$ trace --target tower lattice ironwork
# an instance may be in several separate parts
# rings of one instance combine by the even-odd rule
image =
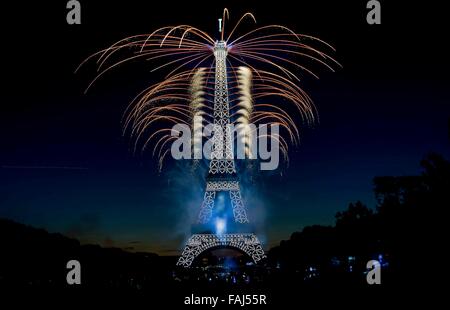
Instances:
[[[197,220],[198,224],[206,224],[211,223],[215,204],[218,194],[222,192],[229,195],[235,223],[242,224],[249,223],[247,212],[242,199],[233,156],[233,143],[230,122],[230,114],[227,71],[227,47],[225,41],[217,41],[214,46],[215,68],[214,107],[213,143],[208,175],[204,197]],[[209,233],[193,234],[189,239],[176,265],[189,267],[200,253],[211,248],[220,246],[237,248],[251,257],[255,263],[259,261],[265,257],[260,241],[254,233]]]

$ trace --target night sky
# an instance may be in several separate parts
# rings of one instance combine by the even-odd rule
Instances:
[[[412,175],[420,173],[420,160],[431,150],[450,158],[448,122],[450,118],[448,55],[444,42],[449,36],[441,8],[394,4],[390,1],[382,1],[382,25],[366,24],[366,0],[354,1],[275,1],[267,5],[260,1],[186,3],[182,5],[166,0],[154,7],[154,1],[131,1],[112,3],[105,1],[82,1],[82,25],[66,25],[66,2],[36,1],[30,4],[3,8],[2,81],[0,124],[0,216],[77,238],[81,241],[169,255],[180,250],[189,230],[191,218],[200,206],[203,188],[195,183],[185,184],[180,164],[171,162],[160,174],[150,153],[132,155],[130,138],[122,135],[121,117],[128,103],[143,87],[161,78],[141,62],[120,68],[105,76],[84,96],[83,91],[95,74],[94,68],[87,66],[78,74],[73,73],[80,62],[92,53],[130,35],[150,32],[164,25],[191,24],[214,34],[223,7],[229,7],[232,22],[248,11],[254,12],[259,24],[282,24],[299,32],[319,37],[337,47],[335,58],[344,66],[335,73],[320,71],[320,80],[305,77],[302,86],[310,95],[318,108],[320,120],[312,127],[302,127],[300,148],[291,148],[289,167],[283,167],[275,173],[264,173],[252,189],[244,188],[244,197],[258,225],[267,249],[295,231],[312,224],[333,225],[335,212],[346,209],[349,202],[360,200],[374,209],[376,203],[372,188],[372,177],[386,175]]]

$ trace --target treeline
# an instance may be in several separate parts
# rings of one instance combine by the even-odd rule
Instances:
[[[66,277],[68,270],[66,266],[67,262],[74,259],[79,261],[81,265],[81,276],[83,288],[102,288],[127,287],[133,289],[155,285],[156,282],[163,282],[168,280],[167,269],[163,266],[175,264],[152,253],[131,253],[118,248],[104,248],[97,245],[80,245],[79,241],[54,233],[49,233],[42,229],[37,229],[5,219],[0,219],[0,245],[1,249],[0,262],[0,287],[52,287],[61,288],[68,287]]]
[[[423,171],[419,176],[375,177],[373,182],[377,205],[373,211],[361,202],[351,203],[345,211],[335,214],[335,226],[321,226],[317,225],[306,227],[301,231],[293,233],[289,240],[282,241],[279,246],[271,249],[268,254],[268,261],[272,267],[281,269],[288,274],[306,278],[311,276],[311,270],[323,280],[327,277],[342,280],[336,273],[346,274],[346,276],[360,278],[364,276],[367,261],[373,259],[380,260],[389,278],[403,282],[407,279],[415,280],[439,272],[444,266],[439,264],[439,249],[443,249],[444,245],[441,241],[447,230],[448,225],[444,213],[450,206],[450,162],[439,154],[430,154],[421,163]]]

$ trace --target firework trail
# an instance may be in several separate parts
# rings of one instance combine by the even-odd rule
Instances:
[[[145,89],[133,99],[126,111],[124,119],[124,132],[134,137],[134,150],[140,147],[144,151],[150,144],[161,168],[170,150],[170,142],[176,139],[171,133],[173,124],[183,124],[192,128],[193,154],[203,151],[196,146],[203,139],[202,130],[206,125],[213,123],[214,87],[214,74],[215,70],[214,47],[217,41],[208,33],[190,25],[164,26],[148,34],[143,34],[127,37],[92,55],[79,65],[95,60],[98,74],[88,86],[87,90],[104,74],[119,66],[132,61],[144,61],[152,64],[152,72],[159,70],[168,70],[164,80]],[[270,25],[258,27],[248,32],[239,35],[239,26],[246,20],[256,24],[256,20],[252,13],[247,13],[242,16],[227,35],[229,12],[224,8],[220,37],[227,49],[229,99],[231,122],[241,130],[237,138],[245,144],[245,155],[251,159],[254,155],[250,136],[254,133],[246,129],[250,123],[254,124],[279,125],[281,129],[279,134],[265,134],[279,141],[280,147],[285,159],[288,160],[288,146],[299,144],[299,128],[292,107],[297,111],[303,123],[310,124],[314,123],[316,112],[312,100],[299,85],[301,75],[306,74],[319,78],[312,68],[321,66],[332,71],[340,64],[328,54],[336,51],[332,46],[316,37],[297,33],[281,25]]]
[[[251,119],[253,108],[253,103],[251,90],[252,86],[252,74],[251,70],[247,67],[240,66],[238,69],[238,79],[237,77],[238,85],[238,93],[239,97],[237,101],[236,108],[237,110],[234,115],[238,135],[237,137],[244,146],[244,152],[245,157],[249,158],[253,158],[256,154],[252,149],[252,133],[249,126]]]

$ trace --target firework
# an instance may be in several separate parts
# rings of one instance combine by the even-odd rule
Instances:
[[[164,80],[145,89],[133,99],[126,111],[124,119],[124,133],[129,133],[134,139],[134,148],[143,150],[151,145],[161,167],[170,149],[170,142],[177,138],[171,135],[173,124],[184,124],[192,128],[193,154],[201,152],[195,145],[203,139],[202,128],[213,123],[214,85],[214,47],[217,41],[208,33],[190,25],[164,26],[148,34],[135,35],[123,39],[87,58],[80,66],[86,62],[95,60],[98,73],[87,89],[106,73],[120,65],[133,61],[144,61],[152,64],[152,72],[159,70],[167,70]],[[290,29],[281,25],[269,25],[255,28],[243,34],[239,34],[239,26],[246,21],[256,24],[256,20],[252,13],[244,14],[227,35],[229,13],[226,8],[223,13],[220,37],[227,49],[230,116],[231,122],[238,128],[247,128],[249,123],[270,125],[277,124],[283,130],[278,134],[265,134],[280,142],[280,148],[287,161],[289,144],[299,144],[299,128],[297,118],[292,114],[292,109],[296,110],[303,123],[310,124],[314,122],[316,113],[312,100],[299,86],[301,77],[305,74],[318,78],[313,68],[320,66],[333,71],[335,66],[341,66],[329,54],[334,52],[334,47],[316,37],[296,33]],[[245,143],[245,155],[252,158],[252,143],[249,137],[252,133],[245,129],[236,138]]]

